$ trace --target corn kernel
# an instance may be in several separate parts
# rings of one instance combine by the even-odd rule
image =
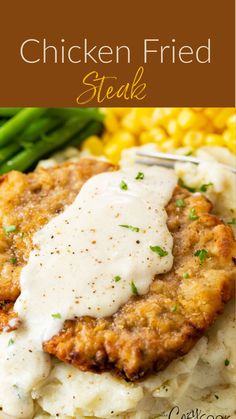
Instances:
[[[127,148],[135,146],[136,144],[135,138],[133,134],[128,131],[116,131],[118,132],[113,135],[112,141],[120,145],[121,148]]]
[[[112,163],[117,164],[119,161],[121,155],[122,147],[120,147],[120,145],[112,141],[111,142],[107,144],[104,148],[104,151],[105,155]]]
[[[235,130],[226,130],[223,134],[223,138],[226,146],[234,153],[236,153],[236,139]]]
[[[180,112],[182,109],[183,108],[174,107],[172,108],[164,108],[169,110],[169,116],[172,118],[176,117]]]
[[[172,119],[168,121],[167,126],[167,131],[169,135],[178,139],[182,138],[183,132],[179,126],[176,119]]]
[[[184,136],[183,141],[183,145],[187,147],[196,148],[197,148],[203,145],[204,143],[204,133],[199,131],[188,131]]]
[[[108,111],[105,120],[105,127],[108,132],[112,133],[116,132],[119,127],[119,125],[116,116],[110,111]]]
[[[102,140],[103,144],[105,144],[109,143],[112,139],[112,134],[107,132],[108,131],[105,131],[102,136]]]
[[[207,146],[223,146],[224,144],[224,140],[222,135],[216,134],[207,134],[206,137],[205,141]]]
[[[214,126],[218,129],[223,129],[225,126],[226,128],[228,118],[235,113],[234,109],[230,108],[224,108],[226,109],[222,109],[219,113],[214,119]]]
[[[140,144],[144,144],[153,143],[159,144],[167,139],[167,137],[164,130],[161,128],[154,128],[150,130],[142,133],[140,136]]]
[[[128,108],[112,108],[111,110],[115,115],[116,117],[121,118],[123,117],[130,112],[130,109]]]
[[[153,112],[156,108],[134,108],[135,111],[138,118],[142,118],[144,115],[149,116],[151,116]]]
[[[126,129],[131,132],[131,133],[136,134],[140,133],[141,129],[140,119],[137,113],[137,111],[136,109],[132,109],[131,112],[126,115],[122,120],[122,127]]]
[[[141,130],[146,129],[148,129],[147,130],[151,128],[153,124],[152,123],[151,116],[152,118],[153,109],[151,108],[136,108],[136,116],[139,120],[140,128]]]
[[[169,152],[175,150],[176,146],[176,142],[175,139],[168,139],[168,140],[160,144],[160,147],[161,151],[165,152]]]
[[[204,109],[203,107],[203,111],[205,115],[210,119],[208,120],[213,120],[213,118],[214,118],[219,114],[220,110],[220,108],[206,108]]]
[[[183,109],[180,113],[177,120],[179,125],[182,129],[187,130],[191,128],[195,128],[197,125],[197,115],[189,108],[187,109]]]
[[[235,131],[235,136],[236,134],[236,114],[233,114],[228,118],[227,123],[227,127]]]
[[[89,136],[84,142],[82,146],[83,151],[84,149],[88,150],[93,154],[98,156],[103,154],[103,144],[99,137],[95,136]]]
[[[160,123],[161,125],[163,124],[171,117],[171,113],[169,109],[172,109],[170,108],[156,108],[153,113],[152,118],[152,125],[155,126],[159,125]]]
[[[153,123],[152,119],[152,115],[146,115],[141,118],[142,131],[143,129],[147,131],[154,126]]]
[[[153,139],[151,135],[150,136],[150,132],[146,131],[142,133],[141,134],[139,138],[139,141],[140,145],[148,144],[153,142]]]

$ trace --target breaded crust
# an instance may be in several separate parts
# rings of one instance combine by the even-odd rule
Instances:
[[[111,370],[115,371],[129,380],[136,380],[148,373],[162,369],[174,359],[188,352],[221,312],[225,304],[233,295],[235,276],[235,243],[231,229],[211,213],[211,203],[202,195],[192,195],[177,186],[167,207],[168,225],[174,240],[174,264],[171,272],[155,277],[148,293],[144,296],[132,297],[112,318],[98,319],[87,317],[65,321],[63,330],[49,341],[44,343],[44,350],[65,362],[70,363],[81,370],[99,372]],[[1,228],[0,235],[0,302],[0,330],[10,330],[17,326],[17,315],[12,311],[13,303],[19,294],[19,275],[22,267],[27,261],[32,245],[32,235],[51,218],[72,202],[85,181],[93,175],[116,168],[108,163],[85,159],[77,163],[65,163],[49,169],[40,169],[28,175],[12,172],[0,179],[0,222],[3,227],[12,225],[16,227],[15,231],[8,233]],[[194,253],[200,250],[208,251],[203,261]],[[179,208],[176,204],[176,199],[184,199],[186,205]],[[195,209],[195,217],[189,217],[191,209]]]
[[[1,304],[0,302],[0,332],[3,331],[8,332],[17,329],[19,325],[19,319],[18,319],[16,314],[13,310],[13,303],[2,302]]]
[[[144,296],[133,297],[113,317],[102,319],[96,319],[88,317],[66,321],[63,330],[49,341],[44,343],[44,350],[60,359],[73,365],[84,371],[100,372],[110,370],[114,370],[129,380],[136,380],[151,372],[158,371],[164,368],[174,359],[188,352],[222,311],[225,303],[233,296],[236,275],[235,264],[235,243],[231,229],[218,218],[210,213],[212,205],[203,195],[192,196],[186,190],[176,187],[173,197],[166,209],[168,216],[168,226],[173,236],[174,242],[173,252],[174,256],[174,264],[172,269],[169,273],[157,276],[154,280],[148,293]],[[176,206],[176,199],[184,199],[185,207]],[[207,251],[203,260],[195,253],[201,250]]]

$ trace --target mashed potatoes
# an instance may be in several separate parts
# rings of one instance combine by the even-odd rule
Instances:
[[[224,313],[209,331],[208,336],[201,339],[188,355],[173,362],[163,371],[149,378],[138,384],[130,384],[120,380],[107,373],[100,375],[80,372],[72,367],[61,363],[56,363],[46,382],[33,392],[33,396],[37,401],[40,411],[34,418],[41,419],[60,417],[64,419],[93,417],[100,418],[115,418],[136,419],[165,418],[167,413],[175,406],[179,407],[181,414],[177,415],[173,412],[170,419],[177,418],[188,411],[199,409],[206,414],[228,416],[232,418],[235,413],[236,407],[235,397],[236,391],[236,374],[235,370],[236,360],[235,348],[236,342],[234,316],[234,305],[231,301]],[[229,365],[225,366],[225,360],[229,360]]]
[[[139,383],[131,384],[119,379],[109,373],[98,375],[86,372],[81,372],[70,366],[56,361],[48,378],[36,389],[32,390],[32,396],[35,401],[35,419],[57,418],[70,419],[94,418],[139,419],[162,418],[178,419],[194,418],[199,418],[204,414],[203,418],[224,417],[236,418],[236,336],[234,310],[234,301],[227,305],[224,312],[208,332],[207,336],[201,338],[192,350],[185,356],[174,361],[163,371],[146,379]],[[175,168],[177,175],[183,179],[184,183],[197,189],[203,184],[211,184],[206,193],[214,203],[217,214],[223,217],[226,222],[230,222],[235,216],[235,176],[231,173],[221,169],[217,161],[234,165],[234,156],[226,150],[205,147],[196,152],[203,159],[203,163],[198,166],[190,164],[176,164]],[[123,165],[131,164],[134,154],[132,149],[123,154]],[[78,159],[79,155],[76,150],[67,150],[66,158]],[[63,160],[66,155],[57,155],[57,159]],[[53,159],[45,164],[54,164]]]

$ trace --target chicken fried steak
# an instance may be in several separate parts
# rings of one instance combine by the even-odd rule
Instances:
[[[114,370],[129,380],[134,380],[143,377],[146,373],[163,369],[172,360],[188,352],[194,344],[214,321],[223,308],[225,303],[233,296],[235,273],[234,259],[235,255],[235,243],[231,229],[211,213],[212,205],[203,195],[193,195],[177,186],[166,209],[168,216],[168,227],[173,237],[174,243],[173,249],[174,263],[170,272],[155,277],[148,293],[143,296],[133,296],[114,316],[98,319],[87,317],[67,320],[59,334],[44,343],[44,350],[65,362],[70,363],[81,370],[98,372]],[[92,175],[116,168],[107,163],[90,160],[82,160],[78,163],[65,163],[49,169],[40,169],[28,175],[13,172],[1,178],[0,201],[1,206],[0,219],[3,227],[0,237],[1,276],[0,283],[0,299],[3,303],[0,307],[0,328],[6,327],[7,316],[13,317],[11,303],[19,296],[19,274],[22,267],[27,261],[32,245],[32,235],[51,218],[74,200],[84,182]],[[177,202],[185,203],[180,207]]]
[[[168,216],[168,226],[174,238],[174,264],[172,269],[169,273],[157,276],[154,280],[148,293],[143,296],[135,296],[114,315],[110,318],[98,319],[87,317],[66,321],[63,330],[49,341],[44,343],[44,350],[63,361],[68,362],[82,370],[99,372],[109,370],[115,370],[129,380],[135,380],[150,372],[161,370],[177,357],[186,354],[214,321],[216,317],[223,309],[224,305],[233,295],[235,272],[233,257],[235,250],[235,244],[230,227],[226,226],[216,217],[210,214],[211,204],[204,196],[192,196],[185,190],[176,187],[173,197],[166,209]],[[181,207],[176,206],[176,200],[184,200],[185,206]]]

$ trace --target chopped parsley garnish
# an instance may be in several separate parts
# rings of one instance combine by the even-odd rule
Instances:
[[[185,207],[186,203],[185,205],[185,200],[183,199],[177,199],[176,202],[176,206],[179,207]]]
[[[17,258],[15,257],[13,257],[9,259],[9,262],[14,265],[17,263]]]
[[[135,179],[138,180],[143,180],[144,178],[144,173],[142,172],[138,172],[138,173]]]
[[[188,215],[189,220],[193,221],[198,219],[199,217],[197,214],[196,210],[194,209],[196,208],[191,208]]]
[[[8,346],[10,346],[14,344],[14,341],[11,337],[8,342]]]
[[[199,257],[200,261],[200,265],[201,264],[206,260],[204,259],[209,258],[208,251],[205,249],[201,249],[197,250],[194,254],[194,256],[195,256]]]
[[[182,275],[183,278],[186,279],[190,277],[188,276],[190,276],[188,272],[184,272]]]
[[[119,282],[121,279],[121,277],[117,275],[117,276],[114,277],[114,281],[117,282]]]
[[[196,192],[196,189],[192,187],[190,187],[185,184],[184,183],[182,179],[180,177],[178,181],[179,186],[180,186],[192,193]]]
[[[124,225],[118,225],[121,227],[126,228],[134,232],[138,232],[141,230],[137,227],[131,226],[132,225],[128,225],[122,224]]]
[[[193,152],[191,150],[186,153],[185,152],[185,156],[189,156],[193,154]]]
[[[180,178],[178,181],[179,186],[180,186],[192,193],[197,192],[195,191],[199,190],[199,192],[207,192],[208,188],[211,186],[213,186],[213,184],[214,183],[210,182],[206,184],[201,185],[199,189],[194,188],[189,186],[185,184],[183,180]]]
[[[224,362],[225,366],[229,366],[230,362],[228,359],[224,359],[226,360]]]
[[[61,319],[61,314],[59,313],[55,313],[51,315],[53,318],[57,319]]]
[[[176,304],[174,304],[171,309],[172,312],[176,312],[178,308],[178,305]]]
[[[123,190],[128,190],[128,186],[125,181],[122,180],[120,184],[120,188]]]
[[[7,226],[4,226],[3,229],[5,233],[9,233],[14,232],[17,230],[15,225],[11,225]]]
[[[231,225],[235,225],[236,223],[236,218],[233,218],[233,219],[227,222],[227,224]]]
[[[211,181],[210,183],[201,185],[201,187],[199,189],[200,192],[207,192],[207,191],[210,186],[213,186],[213,184]]]
[[[134,282],[132,281],[131,280],[130,287],[131,285],[131,290],[134,295],[138,295],[138,290]]]
[[[168,252],[164,249],[158,246],[150,246],[150,248],[153,252],[157,253],[160,257],[163,257],[168,255]]]

